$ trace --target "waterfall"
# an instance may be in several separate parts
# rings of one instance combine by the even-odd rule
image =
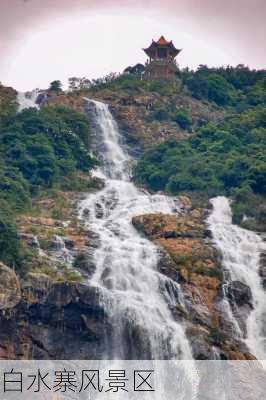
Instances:
[[[39,94],[39,90],[37,89],[32,90],[34,91],[23,93],[24,92],[19,92],[17,96],[17,100],[19,104],[19,111],[21,111],[28,108],[38,108],[38,105],[36,104],[37,98]]]
[[[114,329],[114,334],[109,345],[111,349],[106,355],[112,359],[176,359],[191,360],[192,356],[189,344],[182,325],[174,321],[170,309],[173,299],[181,296],[179,285],[157,271],[158,254],[156,246],[137,232],[131,222],[133,216],[148,213],[172,213],[176,211],[177,206],[172,198],[162,195],[151,195],[138,189],[129,179],[128,166],[130,158],[123,149],[117,125],[110,112],[107,105],[96,101],[88,100],[97,128],[97,145],[101,147],[102,166],[99,172],[105,181],[104,189],[96,193],[88,195],[86,199],[82,201],[79,212],[82,219],[89,229],[97,234],[100,240],[100,244],[94,253],[94,260],[96,271],[90,282],[100,290],[103,305]],[[190,368],[186,373],[188,379],[192,378],[194,371]],[[196,388],[191,385],[190,399],[194,398],[193,392]]]
[[[211,200],[213,207],[213,211],[208,220],[216,246],[222,252],[222,262],[225,269],[228,274],[228,281],[238,281],[250,287],[252,295],[253,309],[249,314],[246,322],[247,332],[244,338],[247,345],[250,350],[257,358],[262,360],[266,359],[266,293],[263,288],[260,276],[259,277],[260,257],[261,253],[266,250],[265,244],[260,236],[253,232],[241,228],[232,224],[232,214],[229,200],[224,197],[218,197]],[[225,301],[228,307],[229,315],[232,319],[235,326],[238,325],[226,296]],[[225,289],[225,296],[227,294]]]
[[[61,236],[57,235],[54,235],[53,240],[53,246],[50,252],[52,255],[54,260],[58,261],[66,265],[67,266],[71,267],[74,259],[74,254],[68,249],[67,248],[64,240]]]
[[[86,221],[91,230],[98,234],[100,241],[100,247],[95,251],[94,258],[96,270],[91,282],[100,287],[103,291],[108,311],[118,327],[122,330],[126,323],[131,323],[130,329],[137,335],[141,335],[140,339],[150,357],[155,359],[174,358],[192,359],[190,349],[181,326],[174,321],[165,298],[171,296],[166,290],[168,278],[160,274],[156,268],[158,259],[157,248],[148,240],[140,236],[131,223],[132,217],[140,214],[161,212],[166,213],[173,213],[177,206],[172,199],[162,195],[150,195],[136,188],[129,178],[126,168],[129,158],[120,145],[121,138],[115,122],[106,104],[94,101],[95,115],[99,128],[99,137],[103,144],[103,162],[102,173],[105,178],[105,188],[99,192],[88,196],[82,203],[80,209],[80,214]],[[123,337],[118,337],[113,349],[115,357],[121,357],[128,356],[128,343],[123,345]],[[131,351],[137,356],[139,343],[134,343]],[[85,209],[90,210],[89,217],[85,217],[81,212]],[[176,292],[180,291],[178,284],[175,284]],[[160,291],[165,292],[164,297]]]

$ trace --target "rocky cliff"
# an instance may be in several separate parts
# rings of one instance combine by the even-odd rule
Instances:
[[[109,326],[104,317],[104,311],[99,305],[97,289],[81,283],[67,282],[55,282],[45,274],[29,273],[27,280],[19,281],[11,269],[1,264],[0,269],[1,288],[0,307],[0,355],[1,359],[98,359],[104,354],[105,344]]]
[[[20,280],[11,269],[4,265],[0,264],[0,355],[2,359],[98,359],[108,356],[104,352],[113,332],[96,288],[90,284],[90,272],[94,272],[89,250],[97,247],[97,241],[92,232],[85,231],[73,223],[65,229],[63,223],[47,217],[21,217],[19,222],[22,238],[27,246],[34,249],[36,237],[45,249],[34,258],[31,270]],[[229,322],[221,311],[220,304],[222,295],[223,273],[219,260],[219,255],[212,244],[210,233],[204,223],[206,211],[199,209],[193,209],[189,198],[181,197],[182,211],[181,215],[151,214],[134,217],[132,221],[135,228],[157,245],[160,256],[158,270],[179,284],[182,292],[182,299],[176,299],[176,304],[171,309],[174,317],[185,325],[187,335],[190,341],[194,357],[198,359],[254,359],[248,352],[246,346],[237,339]],[[80,275],[75,275],[75,271],[66,267],[62,271],[62,259],[56,259],[54,233],[64,229],[64,241],[78,261],[76,265]],[[239,310],[251,307],[251,299],[249,289],[242,284],[234,282],[231,288],[232,298],[237,302]],[[29,233],[35,225],[38,229],[38,235],[33,236]],[[51,201],[42,201],[42,208],[51,207]]]
[[[137,93],[125,90],[120,90],[116,91],[107,89],[97,90],[91,89],[67,93],[60,93],[48,92],[46,96],[40,99],[41,104],[54,105],[63,105],[74,109],[81,112],[86,112],[86,98],[91,98],[108,103],[118,123],[121,132],[133,151],[132,146],[138,149],[146,148],[170,138],[183,138],[191,135],[191,130],[195,129],[208,121],[218,121],[223,118],[224,112],[209,103],[194,99],[190,96],[184,94],[162,95],[155,91],[149,91],[141,90]],[[189,130],[183,129],[176,123],[166,118],[160,119],[154,118],[154,114],[161,109],[177,110],[184,109],[189,110],[192,120],[192,125]]]
[[[20,236],[29,253],[28,269],[19,277],[7,266],[0,263],[0,359],[75,359],[106,358],[104,351],[113,332],[95,287],[89,283],[95,267],[91,257],[94,249],[99,245],[97,236],[82,225],[77,217],[77,206],[81,193],[57,191],[54,196],[48,195],[36,200],[31,214],[20,215],[17,220]],[[158,270],[180,285],[182,295],[171,309],[174,317],[184,323],[195,359],[254,359],[246,347],[236,336],[232,324],[225,315],[221,306],[224,278],[219,255],[213,246],[210,233],[205,223],[206,211],[200,208],[194,209],[189,198],[183,196],[180,201],[182,211],[179,215],[149,214],[134,217],[132,223],[137,230],[156,244],[160,255]],[[38,101],[43,105],[63,105],[87,114],[87,103],[84,97],[102,100],[109,103],[131,152],[138,153],[142,149],[171,137],[183,138],[192,134],[193,129],[205,122],[222,119],[222,112],[201,101],[190,98],[184,95],[162,96],[155,92],[143,92],[133,95],[123,92],[85,90],[67,94],[48,93]],[[175,123],[168,120],[160,121],[153,118],[154,113],[164,102],[169,109],[171,103],[176,109],[184,107],[190,109],[193,121],[191,129],[183,129]],[[230,301],[238,307],[240,320],[245,331],[245,318],[252,308],[252,300],[249,288],[239,282],[233,282],[228,289]]]
[[[160,272],[168,276],[175,281],[179,283],[183,294],[183,301],[176,304],[172,311],[176,319],[184,321],[195,359],[214,359],[218,357],[222,359],[252,359],[253,357],[247,350],[246,346],[238,340],[234,332],[233,327],[227,316],[222,311],[221,306],[223,279],[223,270],[220,263],[220,257],[213,245],[210,232],[205,224],[206,211],[199,209],[193,209],[188,198],[184,197],[180,199],[183,204],[183,213],[178,216],[174,215],[156,214],[143,215],[133,218],[132,223],[139,231],[155,243],[161,251],[161,259],[159,265]],[[251,295],[248,287],[239,282],[233,282],[229,290],[241,313],[241,308],[251,310]]]

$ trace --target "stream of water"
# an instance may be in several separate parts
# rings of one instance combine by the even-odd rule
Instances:
[[[266,293],[263,288],[261,279],[259,274],[260,260],[261,253],[266,250],[265,243],[261,237],[255,233],[242,228],[236,225],[232,224],[232,214],[229,200],[225,197],[220,196],[211,200],[213,207],[213,211],[208,220],[216,246],[221,251],[223,265],[225,269],[229,274],[230,281],[238,281],[243,283],[250,287],[252,295],[253,309],[250,313],[246,322],[247,330],[245,341],[252,354],[261,360],[266,359]],[[227,304],[230,317],[233,319],[233,323],[237,327],[238,323],[234,316],[229,304],[225,296],[224,300]]]
[[[103,165],[98,173],[105,181],[105,186],[103,190],[87,197],[80,206],[80,216],[90,229],[98,235],[100,243],[94,254],[94,262],[96,266],[96,271],[92,279],[91,283],[99,288],[104,307],[115,330],[115,334],[109,346],[109,354],[105,356],[113,359],[150,359],[154,360],[167,359],[191,360],[193,359],[183,326],[174,320],[169,306],[175,304],[178,298],[182,303],[182,295],[179,285],[157,271],[158,256],[157,248],[150,241],[143,237],[136,231],[131,222],[133,216],[151,213],[172,213],[177,211],[177,205],[172,198],[162,195],[151,195],[139,189],[131,182],[127,168],[130,158],[121,145],[121,138],[116,124],[106,104],[89,100],[90,106],[97,125],[97,139],[100,144]],[[195,398],[196,387],[195,382],[195,372],[191,366],[183,373],[189,383],[189,395],[191,399]]]
[[[34,89],[33,91],[24,93],[25,92],[19,92],[17,96],[17,98],[19,105],[19,111],[23,111],[24,109],[31,108],[39,108],[36,102],[38,97],[39,91],[38,89]]]
[[[174,300],[171,296],[181,296],[179,285],[171,281],[172,291],[167,290],[169,279],[158,272],[156,268],[158,260],[157,248],[148,240],[140,235],[131,224],[132,216],[150,213],[173,213],[177,207],[172,198],[162,195],[151,195],[136,188],[130,180],[126,167],[130,158],[124,151],[120,144],[120,135],[115,122],[106,104],[93,101],[95,116],[98,123],[98,135],[103,147],[103,166],[101,170],[102,175],[105,179],[105,188],[101,191],[87,197],[81,204],[80,215],[87,219],[86,222],[92,231],[99,235],[100,245],[93,257],[96,265],[96,271],[92,279],[92,283],[99,286],[102,290],[107,309],[122,336],[117,335],[117,343],[113,343],[113,358],[129,356],[128,351],[129,343],[123,343],[123,330],[127,322],[131,324],[130,330],[138,336],[138,341],[131,344],[131,352],[136,356],[140,350],[152,359],[165,359],[169,358],[192,359],[190,348],[182,327],[173,320],[169,306]],[[89,210],[89,216],[83,214],[84,209]]]

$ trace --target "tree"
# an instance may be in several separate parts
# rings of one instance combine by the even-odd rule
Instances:
[[[71,77],[73,78],[69,78],[68,83],[69,81],[69,90],[72,91],[80,90],[82,89],[86,89],[90,88],[92,84],[90,80],[85,77],[81,78],[75,77]]]
[[[70,92],[71,91],[75,91],[75,90],[79,89],[80,78],[74,77],[72,77],[68,79],[68,84]]]
[[[56,93],[61,92],[62,92],[62,84],[60,80],[56,80],[50,83],[50,85],[49,90],[51,91],[58,92]]]

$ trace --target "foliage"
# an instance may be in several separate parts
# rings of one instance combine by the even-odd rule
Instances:
[[[14,89],[7,87],[3,86],[0,82],[0,126],[10,118],[15,115],[18,106],[16,98],[16,92]]]
[[[12,213],[8,205],[5,201],[0,199],[0,260],[9,265],[13,266],[19,258],[20,245],[15,223],[13,218]]]
[[[265,196],[266,190],[266,147],[265,124],[266,109],[258,107],[250,109],[239,114],[233,114],[218,124],[210,123],[201,128],[198,132],[189,139],[179,140],[174,139],[158,145],[144,153],[136,166],[134,174],[138,183],[143,184],[155,191],[164,190],[172,194],[177,194],[182,192],[203,193],[209,196],[221,194],[234,195],[236,202],[235,209],[237,213],[237,220],[242,219],[247,209],[243,204],[249,205],[252,210],[251,203],[260,196]],[[264,215],[265,221],[265,208],[262,207],[260,216]],[[250,212],[255,216],[256,212]]]
[[[10,118],[6,118],[0,127],[0,238],[0,260],[9,264],[13,263],[19,268],[23,268],[21,263],[19,239],[16,231],[15,218],[17,213],[30,208],[32,197],[38,194],[41,190],[51,188],[67,181],[69,186],[74,176],[78,176],[78,172],[88,172],[95,166],[96,160],[89,154],[89,140],[90,132],[88,120],[81,113],[62,107],[44,107],[40,110],[34,109],[27,109],[15,115],[11,106]],[[7,212],[6,203],[10,206]]]
[[[51,91],[58,92],[56,93],[62,92],[62,84],[60,80],[54,80],[56,81],[52,81],[50,84],[49,90]]]
[[[241,111],[249,107],[250,105],[265,104],[265,100],[266,70],[251,70],[247,67],[243,65],[239,65],[235,68],[230,66],[217,68],[209,68],[204,65],[200,65],[196,72],[186,69],[179,72],[179,76],[182,80],[183,84],[187,86],[193,96],[198,99],[211,101],[220,106],[235,106]]]
[[[143,64],[139,63],[137,64],[136,65],[127,67],[124,71],[124,73],[139,75],[142,75],[143,74],[145,70],[145,66]]]
[[[72,77],[68,79],[69,85],[69,89],[70,91],[74,91],[86,89],[90,88],[92,83],[91,82],[90,80],[84,77],[83,78],[73,77]]]
[[[209,68],[204,65],[200,65],[196,72],[187,68],[178,71],[176,81],[160,80],[152,80],[140,79],[138,72],[132,67],[127,68],[124,74],[119,75],[112,73],[100,79],[93,80],[91,88],[96,91],[107,89],[113,91],[123,90],[131,94],[144,92],[152,92],[160,94],[162,96],[170,96],[189,91],[192,96],[198,99],[208,101],[222,107],[236,107],[239,111],[243,111],[252,105],[265,104],[266,94],[266,70],[252,70],[242,64],[235,67],[230,66],[217,68]]]
[[[212,101],[221,106],[228,105],[233,105],[235,101],[234,90],[233,86],[228,83],[225,78],[215,73],[209,74],[202,70],[198,70],[195,74],[186,81],[187,86],[191,92],[194,97],[198,99],[206,99]]]
[[[189,129],[192,123],[192,119],[188,111],[184,109],[179,109],[175,114],[173,118],[176,123],[183,129]]]

